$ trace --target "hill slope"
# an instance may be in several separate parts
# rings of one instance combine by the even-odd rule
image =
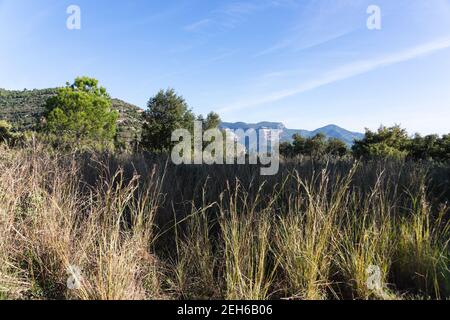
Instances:
[[[57,89],[30,90],[18,91],[11,91],[0,89],[0,119],[5,120],[13,124],[14,128],[21,131],[24,130],[30,130],[36,127],[39,123],[41,117],[45,109],[45,104],[48,99],[56,94]]]
[[[35,129],[39,124],[42,116],[45,111],[45,107],[46,101],[57,93],[57,88],[41,89],[17,91],[12,91],[0,89],[0,120],[7,120],[19,131]],[[136,137],[140,137],[141,127],[142,109],[118,99],[112,99],[112,107],[120,113],[118,124],[118,137],[119,141],[129,142]]]

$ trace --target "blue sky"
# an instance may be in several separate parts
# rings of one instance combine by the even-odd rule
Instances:
[[[243,0],[239,1],[195,0],[162,1],[150,0],[71,0],[0,0],[0,87],[9,89],[40,88],[60,86],[80,75],[96,76],[112,95],[145,108],[147,100],[161,88],[173,87],[182,94],[196,113],[219,112],[224,121],[279,121],[291,128],[313,129],[332,123],[358,132],[367,127],[375,130],[380,124],[391,125],[399,123],[411,133],[450,133],[450,0]],[[382,15],[382,30],[370,30],[365,26],[369,16],[366,11],[369,5],[379,5]],[[81,8],[81,30],[68,30],[66,9],[73,3]]]

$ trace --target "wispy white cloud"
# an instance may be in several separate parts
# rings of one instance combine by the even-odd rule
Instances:
[[[323,37],[323,38],[306,43],[298,47],[299,40],[298,36],[293,37],[284,39],[268,48],[264,49],[259,52],[255,54],[255,57],[259,57],[278,52],[285,49],[292,47],[296,47],[294,51],[298,52],[299,51],[310,49],[339,39],[349,35],[357,29],[353,29],[355,30],[350,30],[338,33]]]
[[[242,100],[220,109],[219,112],[228,112],[234,110],[244,109],[275,102],[289,97],[313,90],[321,87],[327,85],[344,80],[373,71],[380,68],[396,64],[434,53],[438,51],[450,48],[450,38],[443,38],[404,50],[381,57],[369,60],[363,60],[338,67],[330,71],[325,73],[319,77],[302,83],[291,89],[274,92],[268,94],[262,97],[253,98]]]
[[[184,30],[191,32],[196,31],[202,28],[203,27],[208,26],[212,21],[211,19],[207,18],[205,19],[203,19],[188,25],[184,27]]]
[[[251,13],[266,7],[266,6],[271,4],[269,2],[261,1],[260,3],[254,2],[233,2],[227,5],[222,11],[224,13],[230,15],[242,15]]]
[[[334,41],[347,36],[361,28],[361,13],[365,13],[367,6],[361,5],[365,0],[322,0],[318,1],[312,0],[303,0],[302,5],[298,10],[294,10],[293,13],[297,17],[289,28],[283,32],[280,38],[266,48],[262,48],[254,56],[258,57],[289,50],[296,52],[316,47],[326,43]]]
[[[240,51],[238,50],[229,50],[224,52],[223,52],[209,58],[201,61],[201,63],[194,64],[194,63],[188,65],[184,68],[170,73],[162,74],[158,76],[153,78],[153,80],[173,79],[180,76],[188,74],[191,75],[195,74],[214,64],[215,65],[222,61],[228,59]],[[147,88],[145,86],[142,90],[144,93]]]
[[[249,1],[232,1],[221,7],[213,11],[205,18],[188,25],[184,27],[185,30],[191,32],[198,32],[203,30],[206,28],[216,27],[222,29],[231,29],[235,28],[245,21],[251,15],[257,12],[277,7],[283,7],[295,5],[296,1],[294,0],[253,0]]]
[[[222,12],[229,15],[244,15],[253,13],[258,11],[275,7],[283,7],[296,5],[297,2],[294,0],[258,0],[256,1],[244,1],[232,2],[226,5],[221,11]]]

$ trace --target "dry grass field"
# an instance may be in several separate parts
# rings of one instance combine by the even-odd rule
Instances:
[[[14,149],[0,148],[0,299],[348,299],[445,299],[450,297],[449,230],[448,208],[450,167],[442,164],[380,161],[358,163],[351,160],[317,160],[305,158],[285,160],[278,176],[261,177],[256,166],[175,166],[156,156],[117,156],[102,154],[59,154],[33,144],[26,148]],[[378,285],[374,287],[367,284],[374,266],[379,268]],[[68,286],[74,272],[80,274],[75,280],[75,288]]]

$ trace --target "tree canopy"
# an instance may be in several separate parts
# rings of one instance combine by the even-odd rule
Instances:
[[[172,133],[177,129],[186,129],[193,132],[194,124],[195,120],[201,121],[205,130],[215,128],[219,126],[221,122],[219,115],[213,112],[209,113],[206,119],[200,115],[196,117],[189,107],[184,98],[176,93],[174,89],[168,89],[166,90],[161,90],[153,97],[148,102],[147,109],[144,114],[144,120],[141,145],[145,150],[157,152],[169,152],[173,146],[173,142],[171,141]]]
[[[407,134],[406,130],[397,125],[392,127],[380,127],[376,133],[366,129],[365,138],[359,141],[356,141],[352,149],[355,157],[362,158],[387,158],[402,159],[425,160],[430,160],[445,161],[450,159],[450,135],[444,135],[441,137],[438,135],[428,135],[424,137],[418,134],[411,138]]]
[[[432,135],[422,136],[418,134],[412,137],[408,136],[406,130],[397,125],[392,127],[386,127],[382,126],[375,132],[367,129],[363,139],[355,142],[351,149],[352,153],[355,158],[372,159],[376,158],[385,159],[398,159],[425,160],[446,161],[450,160],[450,134],[441,136],[437,135]],[[346,143],[336,138],[331,138],[327,140],[324,135],[319,134],[313,137],[306,138],[297,134],[293,136],[293,143],[285,142],[280,144],[280,153],[286,157],[294,157],[300,155],[316,157],[327,155],[339,156],[340,157],[347,155],[350,151]]]
[[[60,139],[72,141],[78,144],[98,144],[103,145],[111,143],[115,137],[118,113],[111,110],[111,99],[105,88],[98,85],[98,80],[86,77],[77,77],[72,85],[67,83],[66,87],[59,89],[57,95],[48,100],[46,106],[46,120],[44,128],[46,132],[56,135]]]
[[[352,148],[354,155],[359,158],[363,157],[366,158],[372,157],[387,158],[395,158],[400,159],[406,157],[408,153],[407,150],[409,137],[406,131],[397,125],[392,127],[380,127],[377,132],[373,132],[367,129],[364,139],[355,142]]]
[[[11,131],[12,128],[11,124],[6,121],[2,120],[0,120],[0,143],[9,143],[13,137],[13,133]]]
[[[173,89],[161,90],[153,97],[148,102],[147,109],[144,114],[144,120],[141,144],[145,150],[161,152],[168,151],[172,145],[171,138],[172,132],[177,129],[181,128],[192,129],[195,117],[183,97],[179,96]]]
[[[280,154],[281,154],[287,157],[291,157],[301,155],[316,157],[324,156],[325,155],[342,156],[346,155],[349,151],[346,143],[336,138],[327,139],[325,135],[320,133],[314,136],[306,138],[298,134],[294,134],[292,144],[287,142],[280,144]]]

